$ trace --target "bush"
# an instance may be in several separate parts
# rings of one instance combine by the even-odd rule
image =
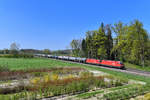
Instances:
[[[0,65],[0,72],[9,72],[10,70],[7,65]]]
[[[93,77],[93,73],[86,71],[85,72],[81,72],[80,75],[80,77],[84,78]]]

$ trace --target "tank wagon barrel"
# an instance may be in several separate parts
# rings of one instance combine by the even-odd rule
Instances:
[[[108,67],[112,67],[116,68],[125,69],[125,65],[120,61],[107,60],[103,60],[88,58],[75,57],[67,56],[59,56],[51,55],[39,54],[35,54],[35,57],[43,57],[56,59],[70,61],[82,63],[92,64],[104,66]]]

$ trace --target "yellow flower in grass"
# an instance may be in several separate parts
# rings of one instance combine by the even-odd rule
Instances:
[[[38,77],[34,78],[30,80],[31,83],[36,85],[36,84],[40,83],[40,80],[42,80]]]
[[[44,82],[46,83],[50,81],[50,75],[48,74],[49,75],[44,75]]]
[[[145,100],[150,100],[150,93],[148,93],[144,95]]]
[[[58,80],[59,78],[60,77],[56,74],[52,74],[52,80]]]
[[[71,79],[73,78],[73,75],[70,74],[69,76],[68,74],[68,78]]]

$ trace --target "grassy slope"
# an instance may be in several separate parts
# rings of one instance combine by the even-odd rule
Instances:
[[[146,71],[150,71],[150,66],[144,67],[141,66],[128,63],[125,63],[125,65],[127,68],[131,68],[141,70]]]

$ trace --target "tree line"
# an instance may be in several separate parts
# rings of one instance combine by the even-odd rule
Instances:
[[[26,57],[30,56],[34,54],[44,54],[59,55],[70,55],[71,54],[71,50],[70,49],[62,50],[53,50],[53,51],[49,49],[38,50],[36,49],[20,49],[20,44],[14,42],[14,43],[11,44],[9,49],[6,49],[0,50],[0,57],[17,57],[18,59],[19,55],[21,57]]]
[[[20,49],[20,45],[19,44],[14,42],[14,43],[11,44],[9,49],[6,49],[0,50],[0,57],[15,58],[33,58],[33,54],[51,54],[51,51],[48,49],[41,50],[31,49]]]
[[[149,34],[143,26],[142,22],[141,22],[138,20],[134,20],[129,23],[125,24],[124,23],[120,21],[112,25],[110,24],[103,25],[105,24],[103,23],[102,22],[99,28],[100,29],[88,31],[87,30],[85,38],[81,39],[74,39],[70,44],[72,48],[72,52],[73,56],[83,57],[100,59],[115,60],[117,60],[129,62],[135,64],[142,65],[143,67],[146,65],[150,64],[150,39]]]

